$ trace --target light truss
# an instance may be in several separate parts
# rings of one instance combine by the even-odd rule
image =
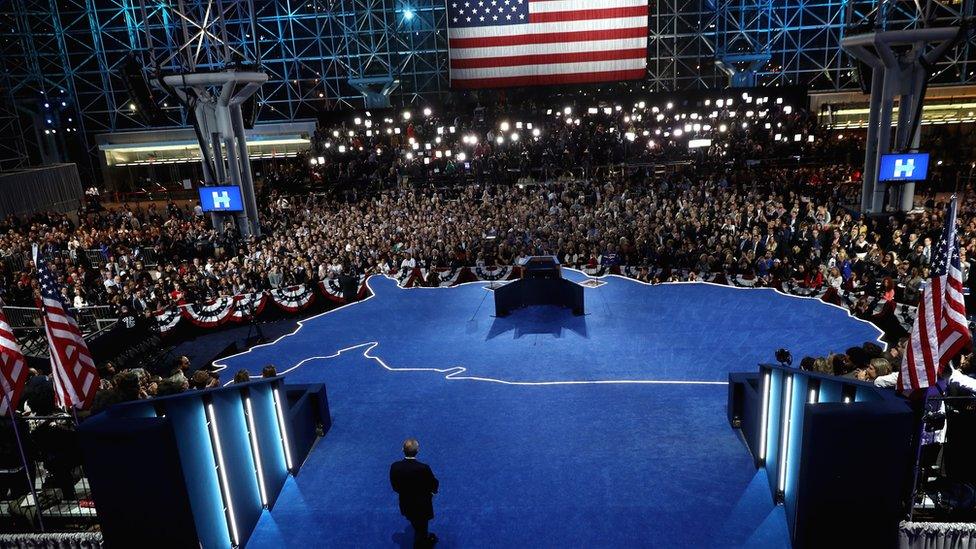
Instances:
[[[438,101],[449,90],[446,0],[7,0],[0,5],[0,165],[18,165],[37,155],[34,136],[42,135],[49,117],[58,128],[76,127],[78,146],[92,157],[80,166],[83,174],[96,175],[94,134],[148,127],[141,113],[133,111],[121,70],[130,52],[138,56],[149,74],[223,69],[244,62],[268,74],[270,79],[255,97],[258,121],[286,121],[312,118],[327,110],[363,107],[363,95],[349,83],[350,79],[399,80],[393,104]],[[857,78],[851,62],[838,45],[850,27],[860,24],[911,25],[926,17],[942,20],[972,16],[972,2],[928,2],[923,16],[904,7],[914,3],[850,0],[662,0],[650,2],[647,90],[660,91],[725,87],[729,80],[715,60],[769,58],[754,74],[759,85],[806,85],[819,90],[856,89]],[[976,83],[968,36],[935,68],[935,83]],[[179,126],[187,124],[186,113],[171,99],[163,107],[162,125]]]

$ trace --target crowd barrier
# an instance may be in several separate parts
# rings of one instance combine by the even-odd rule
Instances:
[[[792,543],[795,548],[836,546],[893,547],[897,545],[900,522],[908,516],[914,478],[914,467],[920,424],[908,402],[889,389],[879,389],[868,383],[804,371],[781,365],[761,365],[758,373],[733,373],[729,375],[728,418],[733,427],[739,429],[758,467],[765,471],[774,500],[783,506]]]
[[[96,523],[97,513],[92,503],[90,486],[83,467],[80,447],[78,441],[75,418],[63,414],[52,416],[37,416],[17,419],[16,430],[9,417],[0,419],[0,522],[6,531],[50,532],[88,529]]]
[[[153,315],[157,329],[164,335],[172,333],[174,329],[186,324],[202,329],[216,328],[228,323],[242,323],[261,316],[269,303],[273,303],[276,309],[285,314],[305,313],[319,297],[325,300],[330,307],[347,303],[338,278],[330,278],[311,284],[300,284],[272,290],[217,298],[205,302],[172,306],[155,311]],[[687,271],[664,271],[660,269],[630,266],[602,266],[580,269],[585,275],[596,278],[615,275],[647,282],[657,277],[665,281],[697,281],[743,288],[771,288],[785,294],[816,299],[851,310],[863,292],[850,292],[829,287],[807,288],[792,281],[768,281],[754,276],[714,273],[698,274]],[[392,270],[384,275],[396,280],[400,287],[449,287],[468,282],[513,280],[521,277],[521,268],[516,266],[473,266],[429,269],[417,267]],[[916,306],[872,297],[868,303],[870,309],[859,317],[874,323],[885,332],[887,341],[895,341],[910,329],[915,316]],[[369,292],[366,282],[367,276],[361,275],[356,283],[358,288],[357,299],[363,299]]]

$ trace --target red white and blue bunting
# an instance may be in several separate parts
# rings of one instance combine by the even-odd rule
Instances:
[[[287,312],[292,313],[299,311],[306,308],[313,302],[315,295],[311,286],[303,285],[299,285],[286,288],[273,289],[270,293],[271,298],[278,307]]]
[[[196,326],[206,328],[216,327],[228,321],[243,322],[263,313],[269,300],[285,313],[296,313],[311,307],[318,292],[330,302],[337,304],[346,304],[338,279],[326,279],[312,285],[301,285],[216,299],[204,304],[176,306],[157,311],[154,316],[160,332],[165,334],[177,327],[184,317]],[[674,271],[667,274],[656,268],[647,269],[629,266],[600,266],[581,270],[593,279],[614,275],[650,280],[675,281],[695,280],[743,288],[771,287],[785,294],[813,298],[852,310],[857,298],[851,294],[827,287],[814,289],[804,287],[792,281],[772,285],[768,278],[717,273],[698,274]],[[449,287],[468,282],[513,280],[521,275],[521,268],[512,266],[478,266],[470,267],[434,269],[409,268],[390,271],[386,276],[397,281],[398,285],[405,288],[417,286],[438,287]],[[873,299],[869,305],[869,313],[876,322],[887,318],[910,329],[915,315],[915,307]],[[365,298],[369,292],[365,276],[360,276],[358,298]]]
[[[231,316],[235,307],[235,297],[221,297],[203,304],[188,304],[182,307],[182,316],[198,327],[207,328],[212,328],[220,325],[227,321]]]

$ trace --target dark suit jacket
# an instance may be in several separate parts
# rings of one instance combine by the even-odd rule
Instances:
[[[403,459],[392,464],[390,470],[390,479],[393,490],[399,494],[399,505],[401,514],[410,520],[421,519],[433,519],[432,495],[438,491],[439,482],[433,474],[429,466],[414,459]]]

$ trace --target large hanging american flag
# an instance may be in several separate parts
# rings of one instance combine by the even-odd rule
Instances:
[[[34,258],[41,290],[41,305],[43,309],[45,327],[50,353],[50,359],[57,403],[62,407],[87,408],[91,403],[95,393],[99,387],[99,376],[92,357],[76,322],[63,303],[60,291],[60,287],[43,259],[39,259],[35,250]]]
[[[0,389],[3,393],[0,397],[0,416],[8,414],[10,409],[16,410],[26,381],[28,373],[24,356],[4,313],[0,310]]]
[[[474,88],[599,82],[638,79],[646,75],[648,28],[648,0],[447,0],[451,86],[457,88]]]
[[[972,338],[966,318],[960,257],[956,237],[957,199],[953,196],[950,203],[943,232],[938,244],[937,253],[933,256],[930,270],[931,279],[920,297],[917,313],[898,378],[898,390],[904,392],[909,392],[935,385],[944,367],[962,350],[971,348]]]

